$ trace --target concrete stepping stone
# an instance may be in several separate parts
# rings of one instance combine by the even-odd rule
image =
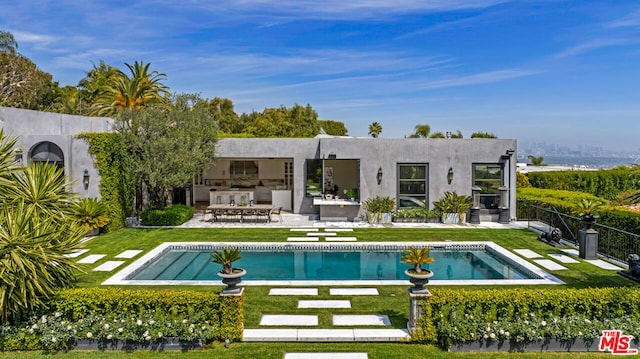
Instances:
[[[270,295],[298,295],[305,296],[303,295],[314,296],[318,295],[318,288],[271,288],[269,294]]]
[[[243,332],[242,341],[249,342],[273,342],[284,341],[288,342],[297,341],[298,337],[298,329],[244,329]]]
[[[387,326],[392,325],[387,315],[333,315],[333,325],[336,326]]]
[[[244,329],[242,341],[247,342],[355,342],[398,342],[405,341],[411,337],[406,329],[401,329],[383,328],[385,329],[369,328],[335,329],[300,329],[265,328],[261,329]]]
[[[313,232],[311,233],[307,233],[307,236],[335,236],[338,234],[334,232]]]
[[[76,258],[80,256],[85,253],[89,252],[89,249],[76,249],[71,252],[71,253],[63,255],[65,256],[63,257],[72,258]]]
[[[364,353],[332,352],[327,352],[325,353],[285,353],[284,359],[368,359],[368,353]]]
[[[330,242],[353,242],[357,241],[357,238],[355,237],[327,237],[326,236],[325,241]]]
[[[624,269],[608,262],[598,259],[594,260],[585,260],[585,262],[590,263],[602,269],[619,271]]]
[[[284,315],[276,314],[274,315],[262,315],[261,320],[259,325],[264,326],[318,326],[318,315]]]
[[[330,288],[330,295],[347,295],[351,296],[362,295],[379,295],[377,288]]]
[[[536,258],[542,258],[542,255],[539,254],[529,249],[514,249],[513,251],[522,256],[529,259]]]
[[[136,256],[142,252],[142,250],[126,250],[121,253],[115,256],[115,258],[123,258],[128,259],[132,258]]]
[[[539,259],[537,260],[533,260],[535,263],[543,267],[548,270],[564,270],[568,269],[568,268],[548,259]]]
[[[563,249],[561,250],[571,256],[578,257],[579,257],[579,251],[575,249]]]
[[[353,330],[349,329],[299,329],[298,332],[298,341],[308,342],[312,341],[319,342],[347,341],[352,342],[354,338]]]
[[[336,232],[353,232],[353,228],[325,228],[325,231]]]
[[[404,341],[410,338],[409,332],[405,329],[373,329],[361,328],[363,329],[354,328],[354,341],[375,342],[389,342]]]
[[[562,263],[579,263],[579,261],[572,258],[563,254],[549,254],[549,256],[558,261]]]
[[[82,264],[92,264],[105,257],[107,255],[105,254],[92,254],[77,261],[77,263]]]
[[[300,300],[298,303],[298,308],[351,308],[351,302],[348,300]]]
[[[92,270],[95,271],[111,271],[119,266],[125,262],[123,261],[106,261],[97,267]]]
[[[291,228],[290,231],[295,232],[317,232],[320,230],[317,228]]]
[[[319,237],[289,237],[288,236],[287,241],[292,242],[302,242],[319,241]]]

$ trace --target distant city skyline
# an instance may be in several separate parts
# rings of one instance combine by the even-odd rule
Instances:
[[[368,136],[368,125],[376,120],[384,127],[379,137],[402,137],[412,134],[416,125],[430,124],[432,132],[461,131],[466,139],[475,131],[491,132],[502,138],[515,138],[521,143],[557,143],[573,148],[582,144],[616,152],[640,153],[640,3],[623,1],[473,0],[425,1],[250,0],[190,1],[161,0],[123,1],[28,0],[0,3],[0,30],[12,32],[19,44],[18,50],[63,85],[76,85],[93,66],[101,61],[125,70],[125,62],[143,61],[167,76],[165,83],[175,93],[199,93],[204,98],[222,97],[232,100],[238,113],[273,107],[311,104],[321,119],[343,121],[352,136]]]

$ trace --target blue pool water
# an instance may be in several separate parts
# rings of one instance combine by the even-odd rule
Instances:
[[[291,280],[407,280],[404,272],[409,266],[401,263],[401,251],[355,250],[271,250],[258,250],[242,249],[242,259],[234,263],[235,267],[245,268],[247,273],[242,280]],[[435,262],[424,267],[434,271],[433,280],[521,279],[532,279],[541,277],[487,250],[432,249],[430,255],[435,258]],[[211,250],[169,249],[126,278],[128,280],[197,280],[202,281],[219,279],[216,274],[222,266],[211,261]]]

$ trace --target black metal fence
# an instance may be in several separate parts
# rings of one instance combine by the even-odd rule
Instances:
[[[518,201],[517,208],[517,216],[519,220],[528,220],[529,226],[544,231],[549,231],[554,227],[559,228],[562,232],[562,238],[567,241],[577,246],[578,244],[578,230],[584,227],[581,218],[559,212],[554,209],[550,209],[533,204],[527,201]],[[640,235],[604,225],[596,222],[592,228],[598,232],[598,254],[604,257],[626,263],[629,255],[633,253],[640,254]],[[543,223],[542,227],[537,224]]]

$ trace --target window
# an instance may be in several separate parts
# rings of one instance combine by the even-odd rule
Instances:
[[[230,168],[232,178],[258,178],[258,166],[256,162],[252,161],[231,161]]]
[[[31,152],[30,158],[32,162],[44,162],[55,165],[59,169],[64,169],[64,155],[60,147],[55,144],[51,142],[41,142],[34,147]]]
[[[499,189],[502,185],[502,165],[498,164],[474,164],[473,166],[474,186],[477,186],[481,188],[480,195],[480,205],[481,209],[498,209],[500,204],[499,201],[500,193]]]
[[[398,199],[397,203],[399,208],[406,207],[424,207],[427,203],[427,164],[400,164],[398,167]]]
[[[323,192],[323,161],[320,159],[306,159],[306,170],[305,174],[306,178],[306,196],[311,197],[322,196]]]

